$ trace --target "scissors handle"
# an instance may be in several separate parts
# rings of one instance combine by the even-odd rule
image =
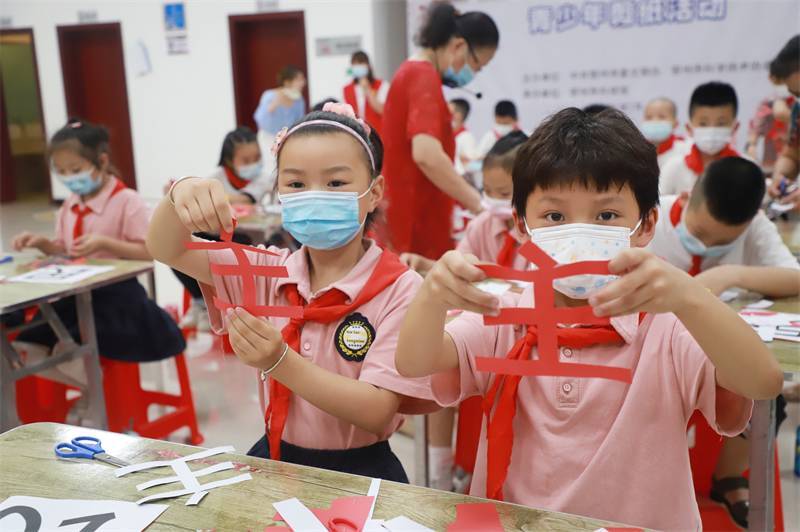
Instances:
[[[103,448],[99,439],[95,437],[87,436],[80,436],[71,440],[71,443],[76,446],[81,447],[87,450],[92,452],[94,454],[103,453],[105,452]]]
[[[66,442],[61,442],[55,446],[55,454],[61,458],[75,458],[92,459],[96,453],[89,451],[83,447]]]

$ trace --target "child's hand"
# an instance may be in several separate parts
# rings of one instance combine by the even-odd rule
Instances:
[[[478,289],[472,283],[486,279],[485,273],[474,265],[479,262],[475,256],[463,254],[457,251],[448,251],[435,264],[426,277],[421,289],[429,301],[440,306],[445,310],[458,309],[489,315],[497,315],[499,311],[499,299]]]
[[[421,274],[425,274],[432,268],[435,263],[435,261],[414,253],[402,253],[399,258],[402,263],[406,265],[411,269]]]
[[[736,286],[737,280],[737,267],[734,265],[721,265],[702,272],[693,278],[715,295],[719,295],[725,290]]]
[[[280,331],[265,319],[255,317],[244,309],[237,306],[236,310],[230,308],[227,313],[229,340],[237,356],[247,365],[260,369],[267,369],[272,368],[282,354],[285,344]]]
[[[609,262],[609,272],[622,276],[591,296],[589,302],[597,316],[618,316],[641,312],[661,313],[670,312],[679,312],[687,301],[689,296],[700,287],[687,273],[675,267],[646,250],[639,248],[625,250]]]
[[[12,244],[13,249],[18,252],[28,248],[35,248],[41,250],[44,245],[50,240],[46,237],[26,231],[14,237]]]
[[[176,213],[185,227],[194,233],[198,232],[219,233],[221,228],[228,232],[233,230],[233,212],[223,186],[221,182],[215,179],[189,178],[179,182],[172,190],[172,198]]]
[[[75,240],[71,249],[71,255],[78,257],[82,257],[106,249],[108,242],[108,237],[97,234],[83,234]]]

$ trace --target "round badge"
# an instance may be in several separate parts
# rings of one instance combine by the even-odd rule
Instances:
[[[358,313],[354,313],[346,317],[342,323],[337,328],[334,341],[337,352],[345,359],[349,361],[360,362],[364,359],[375,338],[375,331],[366,317]]]

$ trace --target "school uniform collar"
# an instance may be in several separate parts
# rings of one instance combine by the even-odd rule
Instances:
[[[682,141],[683,137],[678,136],[672,133],[669,138],[662,142],[657,146],[657,154],[660,155],[668,151],[673,148],[675,141]]]
[[[610,324],[615,331],[622,337],[626,344],[632,344],[637,335],[640,318],[638,314],[632,314],[610,318]],[[528,302],[534,300],[533,285],[531,284],[526,286],[521,295],[518,302],[518,306],[522,307],[527,306]]]
[[[341,279],[313,294],[311,293],[308,257],[305,245],[287,258],[285,265],[289,277],[276,279],[276,290],[280,291],[281,287],[291,284],[296,284],[299,294],[308,302],[332,289],[338,289],[348,297],[348,302],[354,300],[358,296],[376,265],[383,251],[375,242],[369,239],[364,239],[368,246],[364,254],[350,271]]]
[[[98,215],[102,214],[111,197],[118,186],[119,181],[115,176],[111,176],[106,183],[101,189],[99,193],[84,203],[79,195],[73,193],[73,199],[70,204],[70,208],[73,205],[87,206],[93,213]]]

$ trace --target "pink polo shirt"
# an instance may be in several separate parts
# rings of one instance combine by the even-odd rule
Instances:
[[[657,529],[700,530],[701,523],[691,477],[686,430],[692,411],[699,409],[719,434],[734,436],[746,428],[753,402],[726,391],[717,392],[715,369],[693,338],[673,314],[647,315],[640,325],[635,314],[610,321],[626,342],[622,345],[595,346],[583,349],[560,348],[561,361],[634,368],[633,383],[566,377],[523,377],[519,385],[512,457],[503,492],[508,502]],[[476,371],[474,356],[504,357],[523,333],[522,326],[484,326],[482,316],[467,312],[445,327],[457,347],[460,369],[432,376],[433,395],[442,406],[454,405],[467,397],[487,392],[491,374]],[[487,448],[484,422],[470,494],[485,497]],[[517,306],[520,301],[531,301],[533,296],[530,286],[520,296],[506,295],[502,306]],[[717,409],[725,408],[736,422],[728,426],[719,426]]]
[[[84,203],[79,195],[71,193],[63,203],[57,215],[55,230],[55,242],[65,246],[69,255],[73,246],[73,236],[77,215],[72,209],[73,205],[88,206],[91,211],[83,219],[83,234],[98,234],[128,242],[144,243],[150,219],[150,211],[138,193],[134,189],[126,188],[112,195],[118,181],[116,177],[112,176],[98,194]],[[89,258],[117,258],[107,251],[99,251],[88,255]]]
[[[411,379],[402,377],[396,371],[394,358],[399,331],[408,306],[422,281],[418,274],[410,270],[400,276],[394,284],[354,311],[366,318],[375,332],[373,342],[362,362],[348,360],[338,352],[335,339],[337,330],[348,318],[328,324],[323,324],[309,321],[303,327],[300,340],[300,354],[326,370],[410,397],[432,401],[429,378]],[[288,269],[289,278],[257,278],[257,305],[289,305],[280,287],[295,282],[300,294],[308,303],[332,288],[339,289],[348,296],[348,303],[356,298],[375,267],[383,250],[370,240],[365,240],[368,246],[365,253],[355,266],[344,278],[312,295],[310,288],[308,261],[305,247],[293,253],[288,250],[271,247],[277,256],[247,253],[249,260],[261,265],[283,265]],[[302,447],[316,449],[343,449],[367,446],[386,439],[399,428],[403,419],[401,414],[396,415],[380,436],[363,430],[323,411],[296,394],[292,394],[286,423],[282,438],[286,442]],[[215,294],[235,304],[242,301],[240,277],[225,277],[213,274],[213,287],[201,284],[208,306],[212,327],[217,334],[223,332],[224,324],[221,313],[213,306],[212,296]],[[236,264],[231,251],[208,251],[210,263]],[[287,318],[270,318],[271,322],[281,330],[288,322]],[[269,396],[264,388],[264,398]]]
[[[459,242],[456,249],[461,252],[475,255],[480,261],[495,263],[498,255],[503,246],[508,228],[506,220],[492,214],[488,211],[484,211],[471,221],[467,227],[464,236]],[[517,254],[514,259],[512,267],[516,269],[527,270],[528,263],[526,259]],[[511,229],[519,242],[523,239],[515,229]]]

